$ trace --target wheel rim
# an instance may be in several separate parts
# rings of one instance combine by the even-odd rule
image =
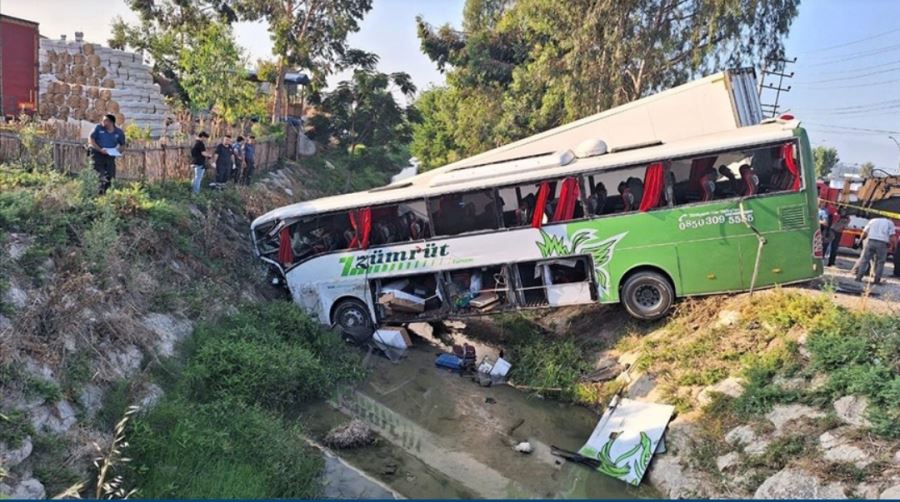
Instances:
[[[348,307],[343,310],[340,317],[339,322],[342,328],[349,330],[361,329],[365,324],[365,320],[364,313],[359,309],[355,307]]]
[[[636,288],[633,296],[636,304],[637,305],[644,310],[652,310],[658,308],[662,301],[662,294],[658,287],[648,284],[642,284]]]

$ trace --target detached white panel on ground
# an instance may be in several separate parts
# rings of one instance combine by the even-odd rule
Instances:
[[[597,460],[601,463],[596,470],[634,485],[638,485],[643,477],[651,459],[657,448],[674,411],[674,406],[621,399],[618,406],[612,406],[606,410],[586,443],[578,452],[582,456]]]

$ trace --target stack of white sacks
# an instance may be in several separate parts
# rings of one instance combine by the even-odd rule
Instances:
[[[148,130],[154,138],[166,133],[166,119],[172,115],[160,91],[159,85],[153,82],[149,67],[144,64],[139,54],[104,47],[84,42],[76,35],[76,41],[41,39],[40,44],[40,115],[47,120],[53,118],[70,122],[85,121],[96,124],[107,112],[116,115],[119,126],[131,123]]]

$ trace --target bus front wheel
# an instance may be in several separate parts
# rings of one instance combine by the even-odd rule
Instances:
[[[625,282],[621,291],[621,300],[628,313],[634,317],[644,320],[655,320],[664,316],[669,310],[673,304],[675,295],[673,287],[666,277],[656,272],[650,271],[641,271],[630,276]]]
[[[374,329],[368,309],[364,303],[355,299],[344,299],[335,307],[333,319],[335,324],[339,326],[342,332],[343,336],[359,343],[363,342],[372,334]]]

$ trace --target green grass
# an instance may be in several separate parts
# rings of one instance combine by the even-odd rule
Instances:
[[[809,362],[799,356],[797,343],[790,341],[764,352],[743,357],[743,374],[747,381],[744,393],[732,401],[730,411],[745,419],[767,413],[775,404],[797,402],[828,407],[835,400],[846,395],[863,395],[869,400],[868,417],[872,424],[871,431],[886,438],[900,438],[900,316],[893,314],[878,314],[849,311],[832,303],[827,296],[777,292],[755,304],[760,320],[772,325],[772,329],[782,331],[798,326],[808,331],[806,347],[809,352]],[[773,383],[780,374],[808,376],[823,372],[829,378],[822,388],[815,390],[786,390]]]
[[[509,376],[511,381],[517,384],[532,387],[539,393],[569,400],[594,404],[608,392],[598,386],[582,386],[578,384],[582,375],[592,368],[582,347],[572,340],[559,338],[543,332],[540,327],[522,314],[505,314],[497,317],[496,321],[504,333],[509,333],[507,345],[515,362]]]
[[[325,330],[290,302],[274,302],[261,306],[245,306],[239,313],[218,325],[204,325],[197,329],[191,341],[189,361],[183,372],[185,392],[195,400],[206,401],[224,398],[233,398],[274,409],[282,409],[288,406],[329,395],[341,380],[362,377],[358,356],[333,334]]]
[[[289,302],[273,302],[263,305],[247,305],[237,314],[215,324],[200,325],[182,347],[180,358],[165,363],[163,383],[167,391],[161,402],[146,414],[134,417],[128,436],[130,445],[127,454],[135,459],[126,477],[139,489],[139,496],[153,498],[306,498],[318,495],[317,479],[322,467],[321,457],[307,447],[296,424],[287,423],[283,418],[283,411],[332,394],[342,382],[355,380],[363,376],[358,354],[350,349],[333,333],[326,331]]]
[[[95,426],[99,429],[105,431],[112,431],[115,427],[116,423],[121,419],[127,408],[131,403],[133,397],[130,382],[123,380],[119,380],[111,385],[106,391],[103,397],[103,401],[93,420]]]
[[[12,411],[0,410],[0,442],[6,443],[8,447],[14,448],[18,448],[26,437],[33,434],[33,430],[26,414],[19,410]]]
[[[69,453],[70,444],[64,436],[52,434],[33,435],[33,451],[27,462],[32,466],[34,476],[44,484],[48,497],[52,497],[78,482],[82,481],[79,475],[65,463]]]
[[[815,448],[815,438],[805,435],[791,435],[777,438],[770,443],[762,455],[752,456],[747,460],[745,465],[748,467],[765,469],[774,472],[779,470],[786,466],[791,460],[802,457]]]
[[[63,392],[59,385],[52,381],[30,374],[17,364],[11,363],[7,364],[0,364],[0,390],[18,389],[24,392],[27,397],[41,397],[45,402],[53,403],[60,400],[63,396]]]
[[[238,401],[219,400],[202,404],[176,398],[165,399],[146,416],[136,420],[130,435],[128,454],[135,458],[131,467],[139,489],[138,497],[146,498],[315,498],[319,493],[317,479],[323,465],[322,457],[306,445],[297,426],[286,424],[280,417],[257,406]]]
[[[62,371],[62,389],[65,395],[71,399],[75,399],[80,391],[90,380],[92,375],[91,361],[90,352],[83,350],[68,356],[63,364]]]

